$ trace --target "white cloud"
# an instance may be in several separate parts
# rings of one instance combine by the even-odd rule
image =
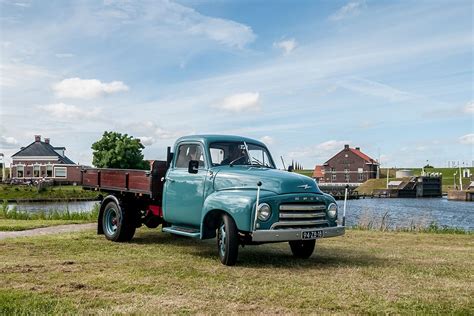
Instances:
[[[60,119],[74,119],[76,120],[88,118],[94,118],[98,117],[102,110],[98,108],[91,109],[93,110],[87,109],[82,109],[76,106],[62,103],[53,104],[38,106],[39,109],[45,111],[53,117]]]
[[[474,145],[474,133],[470,133],[472,134],[467,134],[459,138],[459,142],[462,144],[470,145]]]
[[[36,79],[40,78],[51,77],[51,74],[46,70],[42,68],[37,66],[19,63],[13,63],[11,64],[0,64],[0,87],[24,87],[26,84],[26,82],[32,82]]]
[[[75,56],[74,54],[70,53],[57,53],[54,55],[58,58],[70,58]]]
[[[147,136],[139,136],[141,137],[137,137],[144,146],[148,146],[152,145],[155,141],[153,137]]]
[[[260,138],[260,141],[267,145],[273,145],[275,141],[273,137],[269,136],[262,136],[264,137]]]
[[[138,3],[118,1],[106,1],[106,11],[101,13],[104,17],[118,19],[133,23],[142,23],[147,24],[152,23],[154,26],[152,36],[159,36],[165,34],[169,36],[174,37],[181,35],[190,35],[196,37],[203,36],[230,47],[242,48],[255,40],[256,36],[249,26],[230,20],[203,15],[192,8],[170,1],[165,0],[159,1],[142,2]]]
[[[339,10],[329,17],[329,20],[333,21],[337,21],[341,20],[358,15],[363,7],[365,7],[365,1],[361,0],[363,1],[351,1],[339,9]]]
[[[290,53],[297,47],[297,43],[295,39],[287,39],[289,40],[284,40],[277,42],[276,42],[273,44],[274,46],[283,50],[285,55],[289,54]]]
[[[470,101],[472,102],[467,103],[464,108],[464,112],[467,113],[474,113],[474,101]]]
[[[53,85],[53,90],[57,98],[68,98],[91,99],[102,96],[107,94],[111,94],[119,92],[128,91],[130,88],[120,81],[113,81],[109,83],[104,83],[96,79],[87,79],[73,78],[69,78],[61,81]]]
[[[241,112],[247,110],[258,110],[259,106],[260,94],[257,92],[246,92],[244,93],[240,93],[231,95],[223,99],[221,103],[215,107],[217,107],[223,110],[236,113]]]
[[[337,140],[329,140],[318,144],[297,149],[288,153],[289,157],[293,159],[300,158],[310,158],[318,161],[315,163],[322,163],[329,158],[338,152],[343,149],[345,144],[349,144],[350,142],[346,140],[339,141]]]
[[[383,98],[393,102],[402,101],[409,99],[416,98],[417,96],[382,83],[361,78],[353,77],[349,77],[340,81],[337,86],[365,95]]]
[[[0,148],[2,149],[13,148],[17,147],[18,142],[14,137],[2,136],[4,135],[0,136]]]

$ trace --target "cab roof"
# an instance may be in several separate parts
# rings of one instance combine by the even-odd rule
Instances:
[[[181,137],[175,142],[178,143],[185,141],[196,141],[204,143],[206,145],[216,142],[223,142],[227,141],[234,142],[246,142],[266,147],[266,145],[260,141],[250,138],[240,136],[232,135],[220,135],[209,134],[205,135],[192,135]]]

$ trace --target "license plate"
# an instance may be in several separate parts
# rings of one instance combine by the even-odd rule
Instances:
[[[317,230],[313,231],[303,231],[302,234],[302,239],[304,240],[311,239],[322,238],[323,236],[323,231],[321,230]]]

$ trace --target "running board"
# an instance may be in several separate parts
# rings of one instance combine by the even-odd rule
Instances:
[[[200,238],[200,231],[196,229],[183,227],[173,226],[169,227],[165,227],[161,230],[164,232],[166,232],[183,236],[195,238]]]

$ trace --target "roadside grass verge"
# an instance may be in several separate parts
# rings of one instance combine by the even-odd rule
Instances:
[[[237,267],[227,267],[220,264],[214,240],[202,241],[176,236],[141,227],[131,243],[112,243],[92,231],[70,234],[0,240],[0,314],[111,314],[216,313],[274,314],[325,313],[348,314],[372,313],[431,314],[470,314],[474,308],[472,273],[474,269],[474,241],[471,235],[366,231],[349,229],[345,236],[317,241],[316,253],[306,261],[293,258],[287,243],[241,247]]]
[[[96,199],[98,194],[96,191],[91,191],[83,190],[81,186],[66,185],[64,186],[54,186],[45,188],[38,190],[37,186],[17,185],[0,184],[0,199],[15,200],[24,200],[47,199],[65,199],[63,200],[72,199]]]
[[[79,224],[93,222],[90,220],[46,220],[38,219],[28,220],[6,219],[0,219],[0,231],[20,231],[33,229],[60,225],[71,224]]]

